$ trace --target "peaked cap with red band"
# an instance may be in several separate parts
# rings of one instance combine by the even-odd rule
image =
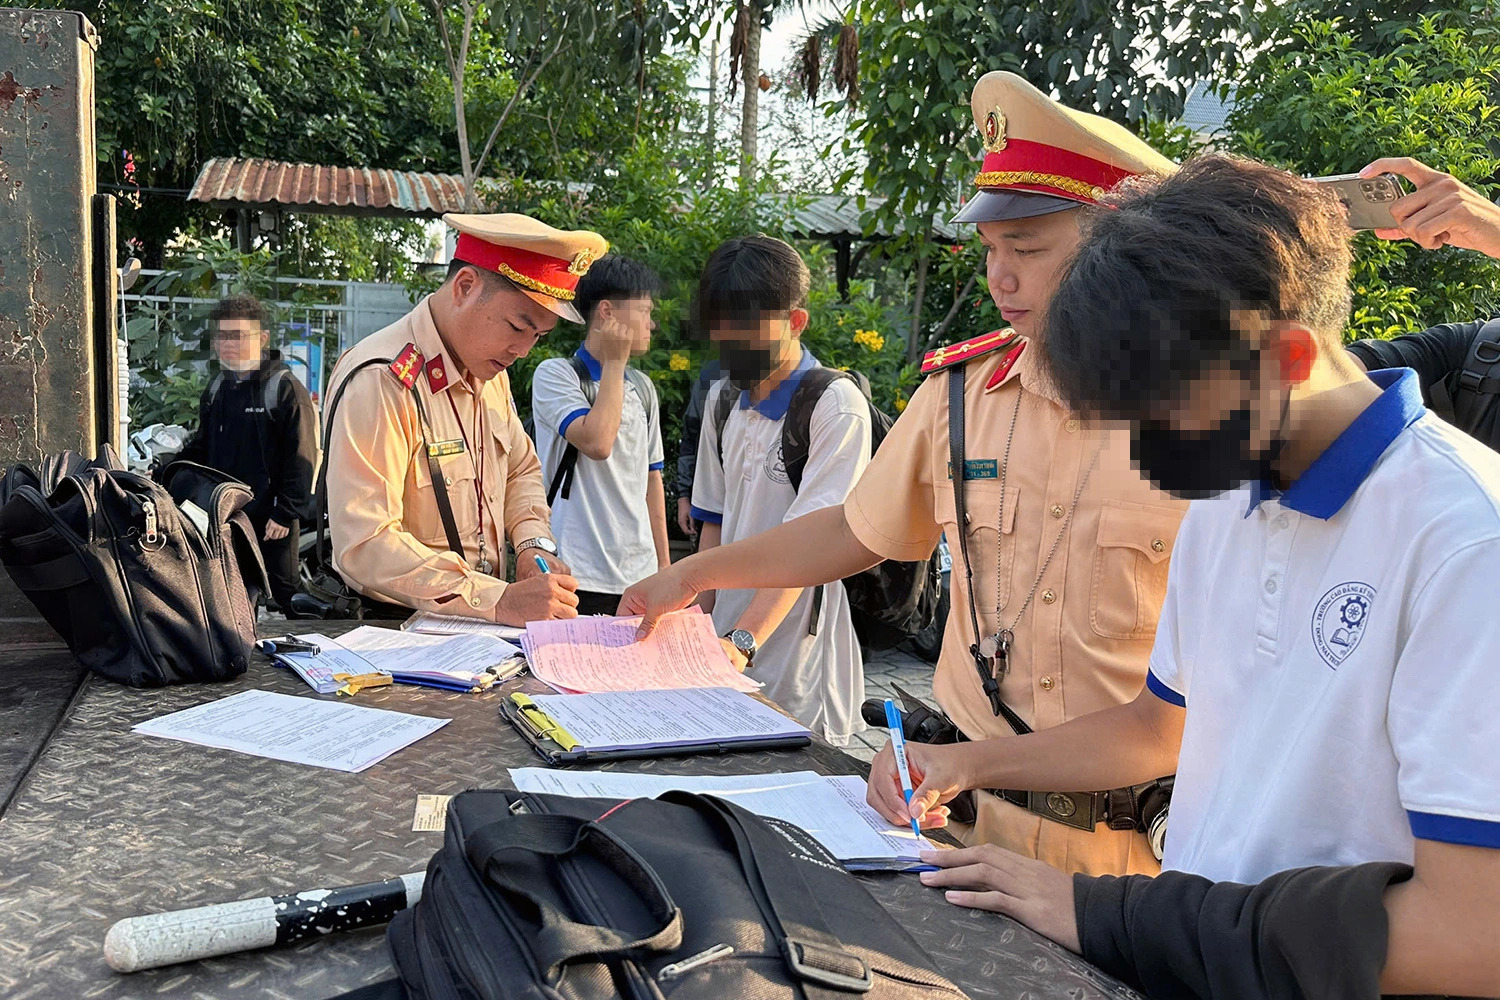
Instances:
[[[1057,103],[1015,73],[996,71],[981,77],[972,93],[972,112],[986,152],[975,185],[979,190],[956,215],[954,222],[979,222],[1031,217],[1098,202],[1102,195],[1130,176],[1141,174],[1167,175],[1175,171],[1177,166],[1121,125],[1097,115],[1076,111]]]
[[[459,233],[453,258],[504,276],[529,297],[562,318],[579,323],[584,320],[572,303],[579,279],[588,271],[592,263],[608,251],[608,242],[592,231],[562,231],[522,214],[469,214],[447,213],[442,220]]]

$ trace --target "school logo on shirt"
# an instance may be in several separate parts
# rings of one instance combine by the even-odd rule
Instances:
[[[1320,655],[1335,670],[1355,649],[1361,640],[1376,593],[1372,587],[1360,582],[1345,582],[1331,589],[1318,602],[1312,618],[1313,639]]]
[[[790,478],[786,467],[779,438],[767,452],[764,469],[768,478],[777,483],[784,484],[790,484]]]

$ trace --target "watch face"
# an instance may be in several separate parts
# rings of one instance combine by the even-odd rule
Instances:
[[[743,629],[736,629],[730,633],[729,640],[738,649],[748,655],[752,654],[756,648],[756,643],[753,633]]]
[[[546,538],[539,537],[530,540],[523,546],[526,548],[538,548],[550,554],[556,555],[558,550],[554,542]]]

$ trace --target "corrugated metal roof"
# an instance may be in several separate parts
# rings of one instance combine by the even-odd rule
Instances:
[[[885,198],[870,196],[865,199],[865,208],[861,209],[857,195],[813,194],[809,195],[767,195],[768,199],[793,202],[789,229],[799,237],[823,239],[841,237],[856,239],[887,239],[891,234],[883,230],[867,231],[861,221],[865,212],[879,209],[885,203]],[[960,239],[959,227],[947,221],[958,209],[936,215],[933,220],[933,232],[945,239]]]
[[[465,187],[459,175],[289,163],[255,158],[213,158],[204,164],[187,198],[199,202],[314,207],[322,211],[382,215],[408,215],[436,217],[446,212],[463,211]]]
[[[1209,82],[1201,81],[1194,84],[1186,98],[1179,123],[1204,136],[1214,136],[1225,129],[1228,116],[1235,106],[1234,94],[1232,90],[1227,100],[1221,98],[1212,90]]]

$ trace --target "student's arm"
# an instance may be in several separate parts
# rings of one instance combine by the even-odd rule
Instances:
[[[704,520],[699,539],[699,553],[688,558],[692,559],[709,552],[721,551],[722,525],[720,521]],[[685,602],[667,610],[676,610],[693,603],[696,595],[698,605],[707,613],[711,613],[715,607],[717,586],[692,590]],[[623,594],[620,615],[628,615],[642,613],[631,609],[634,605],[631,592],[643,584],[637,584]],[[641,635],[648,634],[655,621],[656,616],[652,616],[649,621],[643,621],[639,631]],[[649,583],[670,574],[674,566],[660,572],[642,583]]]
[[[1446,378],[1463,367],[1473,338],[1481,324],[1477,323],[1445,324],[1389,340],[1372,339],[1355,342],[1346,349],[1361,367],[1368,371],[1408,366],[1417,371],[1420,384],[1424,389]]]
[[[1431,994],[1451,996],[1500,996],[1500,950],[1495,946],[1496,932],[1500,925],[1500,849],[1423,840],[1417,840],[1413,878],[1387,890],[1385,900],[1389,921],[1388,953],[1380,982],[1382,994]]]
[[[612,302],[604,300],[597,305],[590,327],[591,340],[598,348],[597,358],[601,365],[601,376],[594,402],[582,415],[564,423],[560,430],[564,438],[588,458],[599,461],[609,458],[620,429],[625,388],[625,371],[633,336],[631,329],[614,311]]]
[[[208,455],[208,431],[211,425],[211,417],[209,401],[209,390],[206,388],[200,399],[198,410],[198,423],[187,442],[173,460],[185,460],[207,465]]]
[[[293,375],[285,375],[279,394],[278,435],[276,463],[270,471],[275,503],[269,517],[283,526],[289,526],[293,520],[311,518],[314,467],[317,460],[317,417],[307,390]]]
[[[755,638],[757,646],[763,646],[790,613],[803,592],[802,588],[758,590],[748,606],[735,623],[735,628],[749,631]],[[742,670],[746,669],[747,663],[742,653],[725,639],[720,639],[735,668]]]
[[[664,487],[661,469],[653,469],[648,474],[646,500],[655,550],[659,569],[670,566],[670,551],[668,538]]]
[[[905,803],[890,746],[885,747],[872,763],[867,795],[870,805],[893,823],[906,824],[914,816],[926,827],[944,826],[947,814],[942,805],[971,787],[1031,790],[1127,787],[1175,772],[1186,712],[1146,688],[1132,702],[1076,718],[1061,725],[1026,735],[946,745],[907,743],[907,757],[916,789],[909,807]]]

